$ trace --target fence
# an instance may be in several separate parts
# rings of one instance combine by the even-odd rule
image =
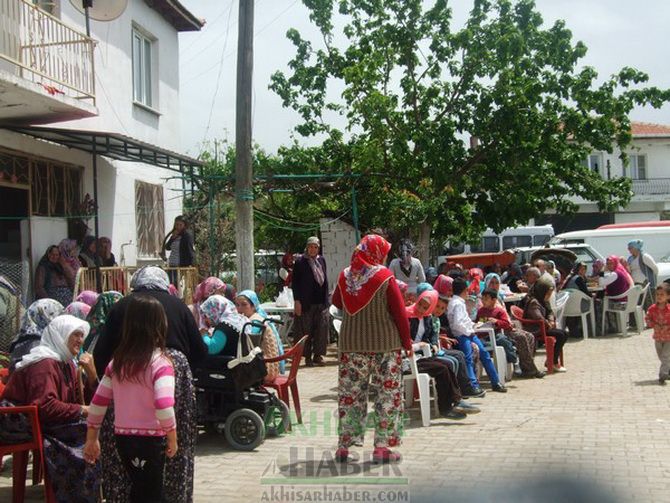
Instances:
[[[95,105],[94,43],[92,39],[68,26],[55,17],[25,0],[0,0],[0,58],[10,63],[18,69],[21,77],[41,85],[51,94],[65,94],[76,99],[89,99]]]
[[[19,261],[14,261],[3,258],[0,258],[0,352],[8,352],[11,343],[18,332],[22,315],[24,311],[23,305],[26,297],[25,293],[27,288],[27,265]]]
[[[130,280],[137,267],[103,267],[98,269],[92,268],[80,268],[77,272],[74,293],[75,299],[81,291],[88,290],[103,292],[113,290],[117,291],[125,295],[130,292]],[[182,268],[164,268],[168,275],[172,284],[177,288],[179,295],[186,303],[190,303],[199,279],[198,269],[194,267],[184,267]]]

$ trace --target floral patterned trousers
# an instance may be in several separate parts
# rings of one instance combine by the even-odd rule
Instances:
[[[403,425],[403,381],[400,351],[395,351],[387,353],[342,353],[340,357],[338,386],[339,394],[339,438],[338,447],[347,448],[353,445],[363,445],[365,431],[368,425],[375,427],[374,447],[392,447],[400,445]],[[368,416],[368,393],[375,397],[373,413]]]

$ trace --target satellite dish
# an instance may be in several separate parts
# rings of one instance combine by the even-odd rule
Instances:
[[[89,0],[92,6],[88,8],[88,14],[91,19],[104,22],[113,20],[119,17],[125,10],[127,6],[128,0]],[[70,2],[77,10],[83,14],[85,14],[84,1],[82,0],[70,0]]]

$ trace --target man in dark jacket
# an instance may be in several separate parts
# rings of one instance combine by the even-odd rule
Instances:
[[[296,260],[294,267],[292,287],[295,304],[294,310],[296,335],[298,339],[305,335],[309,335],[304,350],[306,366],[323,365],[323,357],[326,353],[328,338],[328,285],[325,259],[319,254],[320,242],[317,237],[310,237],[307,241],[305,254]]]

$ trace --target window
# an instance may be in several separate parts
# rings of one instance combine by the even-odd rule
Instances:
[[[57,5],[55,0],[32,0],[32,3],[39,8],[47,12],[52,15],[56,16],[57,14],[56,10]]]
[[[646,155],[640,154],[632,154],[629,156],[629,160],[630,178],[638,180],[647,180],[646,163]]]
[[[31,188],[32,200],[32,214],[37,215],[53,217],[80,216],[82,169],[77,167],[60,165],[43,160],[31,160],[32,180]]]
[[[503,237],[503,249],[508,249],[522,247],[528,247],[532,246],[532,238],[529,234],[528,236],[507,236]]]
[[[593,153],[588,156],[588,158],[584,164],[591,170],[597,173],[602,175],[603,159],[602,154],[598,153]]]
[[[500,242],[498,236],[494,236],[490,237],[483,237],[480,243],[471,246],[471,252],[476,253],[488,253],[499,252]]]
[[[148,107],[153,107],[154,102],[153,95],[152,61],[153,45],[154,41],[138,31],[133,29],[132,36],[132,53],[133,75],[133,98],[135,102],[142,104]]]
[[[135,183],[135,201],[138,253],[140,257],[159,257],[162,251],[163,240],[165,232],[164,199],[163,194],[163,186],[137,181]]]
[[[453,243],[449,242],[445,250],[445,254],[450,255],[456,255],[463,254],[465,249],[465,247],[463,243]]]
[[[547,235],[536,235],[534,236],[533,237],[533,245],[536,246],[542,246],[548,242],[550,240],[551,236]]]

